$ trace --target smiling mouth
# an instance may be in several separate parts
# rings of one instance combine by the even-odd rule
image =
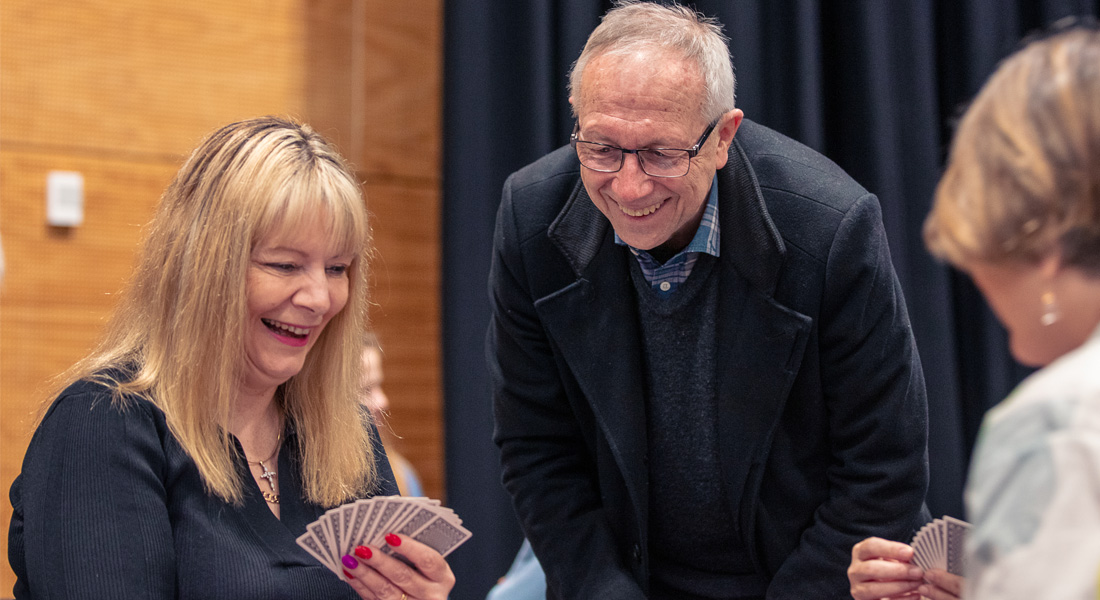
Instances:
[[[637,210],[632,210],[620,204],[618,205],[621,211],[625,214],[632,217],[642,217],[651,214],[657,210],[663,205],[664,201],[662,201],[647,207]]]
[[[260,318],[265,326],[277,334],[296,339],[305,339],[311,330],[307,328],[300,328],[268,319]]]

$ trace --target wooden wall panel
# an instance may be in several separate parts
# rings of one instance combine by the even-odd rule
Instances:
[[[372,214],[377,257],[372,266],[372,299],[371,318],[379,335],[384,353],[385,389],[391,405],[388,427],[400,438],[395,445],[416,466],[428,495],[441,498],[443,479],[443,438],[441,397],[442,387],[439,304],[441,282],[439,244],[439,190],[423,191],[395,185],[367,185],[367,202]]]
[[[197,0],[179,3],[172,0],[4,0],[0,9],[0,66],[3,70],[0,99],[3,121],[2,142],[10,146],[46,146],[67,152],[114,153],[143,158],[164,158],[189,151],[204,133],[237,118],[273,113],[301,114],[303,106],[304,64],[302,7],[295,0]]]
[[[404,0],[401,10],[393,10],[390,3],[373,0],[367,3],[366,22],[372,26],[364,40],[365,54],[362,73],[367,117],[363,124],[364,166],[369,172],[436,183],[440,181],[442,70],[442,0]],[[387,83],[396,80],[408,81],[410,85],[394,86]]]
[[[442,0],[407,0],[396,10],[392,3],[378,0],[319,0],[310,14],[311,25],[308,32],[307,89],[309,119],[322,132],[332,137],[346,156],[371,182],[404,179],[402,186],[429,189],[438,188],[441,169],[442,37]],[[347,14],[357,15],[350,23]]]
[[[65,369],[90,348],[114,302],[114,296],[130,273],[142,226],[175,168],[165,165],[57,155],[0,151],[0,196],[4,201],[2,215],[5,225],[3,239],[8,268],[2,299],[2,326],[0,330],[0,364],[3,368],[0,437],[4,442],[0,465],[7,486],[11,475],[17,471],[29,433],[29,419],[46,393],[47,379]],[[45,197],[46,173],[59,167],[84,173],[86,194],[85,224],[71,230],[46,226],[44,202],[29,201]],[[6,524],[10,515],[6,511],[2,522]]]
[[[141,231],[162,191],[187,153],[205,133],[231,120],[265,114],[286,114],[307,120],[336,142],[366,183],[377,243],[372,320],[386,347],[387,391],[394,405],[390,425],[401,438],[399,445],[421,473],[427,493],[440,498],[443,488],[439,316],[439,225],[442,0],[387,3],[376,0],[198,0],[182,3],[166,0],[3,0],[0,4],[0,231],[9,271],[0,288],[0,525],[5,534],[11,512],[6,493],[21,463],[34,415],[51,379],[92,346],[132,265]],[[74,229],[51,228],[45,224],[45,180],[48,170],[77,170],[85,176],[85,223]],[[0,560],[0,598],[9,594],[15,578],[5,560]],[[6,557],[7,535],[0,535],[0,557]]]

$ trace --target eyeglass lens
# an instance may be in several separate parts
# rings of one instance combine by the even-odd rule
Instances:
[[[643,171],[652,176],[674,177],[686,174],[690,165],[689,154],[686,150],[670,149],[644,149],[625,152],[636,154]],[[603,172],[616,172],[622,167],[624,159],[624,150],[618,148],[597,143],[576,140],[576,148],[579,159],[584,166],[593,170]]]

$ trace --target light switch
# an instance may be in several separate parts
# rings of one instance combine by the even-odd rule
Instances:
[[[47,178],[47,221],[51,226],[70,227],[81,225],[83,221],[83,176],[80,172],[60,171],[50,171]]]

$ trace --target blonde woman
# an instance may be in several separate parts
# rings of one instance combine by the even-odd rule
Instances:
[[[938,600],[963,597],[967,600],[1091,599],[1100,597],[1100,229],[1100,32],[1093,26],[1079,26],[1031,43],[1005,61],[988,81],[960,123],[949,162],[924,231],[931,252],[969,273],[1009,333],[1012,353],[1022,363],[1043,367],[985,416],[966,488],[966,510],[974,527],[967,545],[965,582],[939,571],[922,584],[920,570],[907,564],[910,553],[903,544],[874,539],[857,544],[849,573],[855,599],[915,597],[916,593]]]
[[[230,124],[209,136],[192,154],[162,197],[134,274],[100,346],[63,376],[64,388],[43,413],[10,496],[14,507],[8,555],[17,577],[15,598],[358,598],[400,600],[445,598],[455,580],[446,562],[436,552],[405,537],[391,539],[417,565],[415,570],[375,549],[363,547],[344,559],[346,583],[299,548],[294,539],[326,509],[364,496],[397,493],[376,431],[358,402],[359,355],[365,310],[369,227],[359,187],[342,159],[310,127],[274,117]]]

